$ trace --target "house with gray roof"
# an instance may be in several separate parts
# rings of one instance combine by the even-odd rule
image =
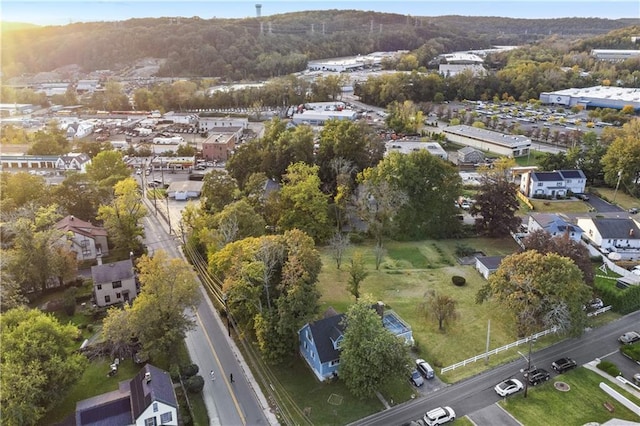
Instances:
[[[106,264],[99,264],[91,267],[91,271],[93,282],[93,292],[96,305],[103,307],[114,304],[132,301],[138,295],[138,288],[132,260],[130,259],[120,261]]]
[[[133,379],[120,382],[117,390],[80,401],[76,404],[75,418],[76,426],[95,426],[126,425],[146,426],[151,425],[178,425],[178,403],[172,382],[169,373],[150,364],[146,364]]]
[[[467,146],[462,148],[457,151],[457,156],[458,164],[476,164],[481,163],[485,161],[485,155],[479,150],[471,146]]]
[[[584,230],[584,237],[597,247],[604,253],[617,253],[620,260],[640,260],[640,224],[632,218],[579,218],[577,221],[578,226]]]
[[[475,266],[476,269],[487,281],[492,273],[496,272],[500,264],[504,258],[504,256],[477,256]]]
[[[566,235],[574,241],[581,241],[582,237],[583,231],[580,227],[566,221],[558,215],[554,214],[538,213],[534,213],[529,216],[527,225],[529,233],[539,230],[542,230],[549,233],[553,237]]]
[[[338,314],[333,308],[329,308],[325,313],[323,318],[306,324],[299,330],[299,351],[317,378],[321,381],[337,376],[340,362],[340,347],[346,327],[344,314]],[[408,346],[414,344],[411,327],[405,322],[392,310],[385,310],[382,301],[372,306],[381,317],[383,327],[395,336],[402,338]]]
[[[532,171],[526,172],[521,175],[520,190],[526,196],[532,198],[559,198],[568,196],[571,193],[584,193],[586,182],[586,177],[581,170],[563,170],[559,171]]]

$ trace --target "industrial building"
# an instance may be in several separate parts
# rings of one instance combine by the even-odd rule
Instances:
[[[390,52],[376,52],[362,56],[361,55],[354,57],[338,58],[314,61],[310,61],[307,66],[308,70],[313,71],[325,71],[340,72],[360,70],[368,68],[378,67],[381,65],[384,58],[395,57],[401,54],[408,53],[407,49],[402,51]]]
[[[443,131],[446,135],[448,140],[461,145],[470,146],[478,149],[509,157],[519,157],[528,155],[531,147],[531,139],[521,135],[509,135],[484,129],[463,125],[446,127]]]
[[[627,88],[608,86],[595,86],[586,88],[573,88],[561,90],[553,92],[544,92],[540,94],[540,101],[545,104],[552,104],[570,107],[581,105],[587,108],[610,108],[619,110],[628,105],[632,105],[635,111],[640,111],[640,88]]]
[[[628,59],[640,57],[640,50],[627,50],[605,49],[593,49],[591,52],[591,56],[595,57],[597,60],[606,61],[610,61],[614,62],[623,61]]]
[[[387,154],[391,152],[398,152],[406,154],[422,150],[425,150],[431,154],[444,160],[448,160],[448,153],[442,148],[440,144],[433,142],[411,141],[400,141],[399,140],[387,142],[385,145]]]
[[[312,110],[305,110],[299,113],[294,113],[292,117],[292,122],[295,124],[306,124],[314,126],[322,126],[327,121],[331,119],[344,120],[349,120],[354,121],[357,117],[357,112],[353,110],[328,111]]]

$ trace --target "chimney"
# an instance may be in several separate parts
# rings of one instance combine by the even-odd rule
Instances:
[[[151,379],[151,374],[150,372],[146,372],[144,378],[145,383],[150,383]]]
[[[632,227],[629,232],[629,236],[632,237],[634,236],[634,230]]]
[[[73,221],[74,220],[74,216],[72,215],[70,215],[70,219],[68,220]]]

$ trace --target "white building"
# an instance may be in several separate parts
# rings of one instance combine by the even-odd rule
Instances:
[[[532,171],[526,172],[521,175],[520,190],[526,196],[532,198],[541,198],[550,197],[554,198],[567,196],[571,193],[584,193],[586,182],[586,177],[581,170],[563,170],[559,171]]]
[[[95,302],[97,305],[102,307],[119,303],[128,302],[134,299],[138,293],[132,259],[125,260],[106,264],[100,264],[92,266],[91,271],[94,286],[93,290]]]
[[[357,112],[352,110],[330,111],[326,111],[306,110],[292,115],[292,122],[295,124],[306,124],[314,126],[319,126],[324,125],[325,122],[332,119],[343,120],[348,120],[355,121],[357,116]]]
[[[548,233],[553,237],[568,235],[573,240],[579,242],[581,239],[583,231],[579,226],[571,224],[556,214],[534,213],[529,216],[527,227],[529,233],[542,230]]]
[[[459,144],[476,148],[482,151],[487,151],[502,155],[509,157],[519,157],[528,155],[531,145],[531,139],[520,135],[510,135],[465,125],[444,127],[443,131],[449,140]]]
[[[78,171],[84,174],[88,165],[91,164],[91,158],[87,154],[81,153],[70,153],[60,156],[55,163],[55,168],[59,170],[69,170]]]
[[[604,108],[621,109],[630,104],[636,111],[640,110],[640,88],[628,88],[609,86],[593,86],[595,87],[565,89],[552,92],[542,92],[539,98],[542,103],[547,104],[561,105],[568,107],[579,105],[589,108]]]
[[[640,230],[639,223],[632,219],[628,218],[579,218],[577,221],[578,226],[584,230],[584,237],[590,241],[604,253],[617,253],[620,260],[640,260]]]
[[[598,60],[605,61],[610,61],[614,62],[623,61],[628,59],[640,57],[640,50],[631,50],[609,49],[593,49],[590,54]]]
[[[386,154],[393,152],[400,152],[406,154],[422,150],[425,150],[431,154],[444,160],[448,160],[448,153],[442,148],[440,144],[433,142],[429,142],[396,140],[396,141],[385,142]]]
[[[248,118],[236,117],[200,117],[198,123],[199,132],[206,132],[210,131],[215,128],[221,127],[225,128],[230,127],[235,128],[248,129],[249,125]]]

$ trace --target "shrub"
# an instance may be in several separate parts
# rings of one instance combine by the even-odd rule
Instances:
[[[474,248],[466,244],[462,243],[457,243],[455,248],[455,252],[456,256],[460,257],[464,257],[473,255],[476,251]]]
[[[199,371],[199,369],[198,365],[194,364],[190,364],[181,367],[181,371],[180,371],[183,378],[189,378],[196,375]]]
[[[76,306],[76,295],[79,290],[75,287],[71,287],[66,289],[64,293],[63,300],[63,307],[65,312],[68,316],[72,316],[75,314]]]
[[[184,381],[184,385],[187,392],[192,393],[201,393],[204,386],[204,379],[201,375],[196,375],[190,377]]]
[[[613,363],[609,361],[601,361],[596,367],[614,377],[621,375],[621,373],[617,366]]]
[[[452,283],[457,286],[463,286],[466,284],[466,280],[464,277],[460,276],[453,276],[452,279]]]
[[[87,324],[86,328],[88,332],[92,333],[94,329],[94,328],[93,324]]]
[[[178,365],[174,364],[173,363],[170,367],[169,372],[171,378],[173,382],[179,382],[180,376],[180,369]]]
[[[355,244],[359,244],[363,242],[364,240],[364,238],[362,234],[353,232],[348,234],[350,242],[351,242]]]
[[[640,362],[640,343],[635,343],[631,345],[626,345],[620,348],[620,349],[623,354],[624,355],[637,362]]]

